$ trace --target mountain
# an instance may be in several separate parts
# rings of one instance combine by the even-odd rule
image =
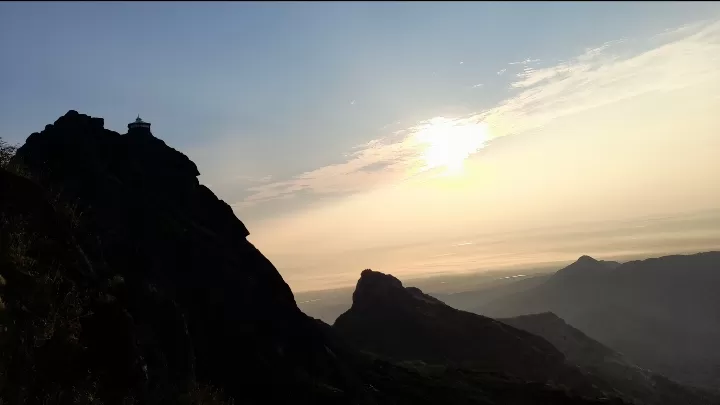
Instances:
[[[498,319],[499,321],[542,337],[559,349],[566,357],[567,361],[580,367],[593,375],[597,381],[601,380],[614,389],[617,395],[632,400],[638,400],[646,404],[720,404],[720,395],[683,386],[672,381],[663,376],[637,366],[620,354],[603,345],[567,323],[555,314],[547,312],[545,313]]]
[[[592,281],[597,277],[601,277],[607,271],[617,268],[620,264],[619,262],[598,260],[586,255],[582,255],[577,261],[566,267],[556,272],[552,278],[553,282],[557,283],[569,280],[576,281]]]
[[[205,381],[225,388],[227,394],[252,401],[289,401],[288,387],[293,387],[292,399],[314,398],[316,392],[347,384],[336,370],[340,367],[311,319],[298,310],[291,291],[276,269],[245,237],[250,233],[229,206],[197,181],[198,167],[183,154],[171,148],[148,131],[136,130],[124,135],[105,129],[103,120],[70,111],[41,132],[31,134],[12,160],[12,167],[25,178],[3,173],[3,217],[17,228],[9,233],[23,249],[13,257],[30,264],[15,267],[15,272],[2,272],[6,283],[5,305],[28,315],[23,321],[51,329],[41,337],[41,346],[69,344],[65,359],[45,359],[40,352],[22,361],[43,364],[54,382],[48,385],[38,380],[31,390],[41,396],[45,390],[58,391],[57,385],[69,387],[89,369],[104,382],[99,395],[112,398],[122,392],[137,399],[169,394],[192,381]],[[74,323],[73,343],[60,343],[52,332],[57,315],[54,311],[70,311],[61,322]],[[35,303],[33,294],[47,288],[67,289],[73,302]],[[21,390],[22,364],[12,365],[5,390]],[[6,392],[8,398],[24,396],[23,392]],[[313,386],[314,379],[324,385]]]
[[[467,311],[487,302],[508,294],[528,289],[544,282],[551,277],[553,273],[536,273],[537,269],[530,274],[520,275],[516,272],[504,271],[492,271],[472,274],[414,279],[405,281],[421,288],[429,295],[439,299],[451,307]],[[354,286],[328,290],[301,292],[296,292],[295,297],[301,310],[312,317],[320,319],[329,324],[334,323],[337,318],[351,307]]]
[[[524,380],[569,387],[589,395],[602,395],[576,367],[568,366],[562,353],[544,339],[490,318],[455,309],[413,287],[405,288],[399,280],[392,276],[370,270],[363,270],[354,293],[352,307],[337,319],[332,327],[345,339],[359,349],[378,354],[400,361],[420,361],[432,364],[448,364],[516,377]]]
[[[455,309],[413,287],[404,287],[401,281],[392,276],[366,269],[361,275],[354,293],[352,307],[337,319],[333,327],[339,335],[357,348],[405,363],[428,367],[433,365],[452,366],[542,385],[562,387],[587,396],[610,396],[622,398],[631,403],[654,405],[694,404],[709,405],[720,403],[720,395],[683,386],[662,376],[636,366],[620,354],[608,348],[574,328],[552,313],[547,313],[496,320]]]
[[[720,339],[720,296],[716,293],[720,288],[720,252],[707,252],[690,255],[675,255],[620,264],[604,262],[585,257],[556,273],[551,279],[539,286],[500,298],[475,308],[473,312],[494,317],[507,317],[544,312],[553,312],[586,334],[608,347],[622,354],[635,364],[667,376],[682,383],[713,388],[720,386],[720,353],[717,349],[717,343]]]
[[[304,315],[277,269],[245,238],[250,234],[228,205],[197,181],[198,169],[192,161],[141,127],[122,135],[104,128],[104,120],[70,111],[42,131],[30,135],[6,169],[0,169],[0,402],[11,404],[222,404],[233,398],[244,405],[262,403],[383,405],[388,404],[622,404],[619,399],[587,400],[555,388],[450,366],[438,368],[404,364],[355,350],[327,324]],[[559,356],[549,351],[550,364]]]

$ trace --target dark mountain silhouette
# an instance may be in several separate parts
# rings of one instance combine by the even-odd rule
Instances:
[[[353,295],[353,307],[337,319],[333,327],[338,333],[357,348],[414,364],[431,364],[452,365],[554,386],[563,386],[586,395],[607,395],[620,397],[629,402],[652,405],[695,404],[720,404],[720,396],[702,390],[685,387],[662,376],[640,368],[619,354],[587,336],[551,313],[496,320],[455,309],[413,287],[405,288],[399,280],[383,273],[364,270]]]
[[[720,395],[683,386],[672,381],[663,376],[639,367],[620,354],[603,345],[567,323],[555,314],[547,312],[545,313],[498,319],[499,321],[542,337],[552,344],[566,356],[567,361],[580,367],[594,376],[594,380],[615,390],[616,395],[632,400],[638,400],[646,404],[720,404]]]
[[[287,388],[293,386],[293,398],[299,401],[314,396],[314,389],[330,391],[333,385],[345,386],[335,360],[312,320],[298,310],[291,291],[275,268],[246,238],[249,232],[228,206],[197,180],[199,173],[194,163],[147,131],[132,131],[125,136],[103,128],[103,120],[70,111],[40,133],[32,133],[11,162],[18,170],[32,174],[38,186],[4,174],[4,202],[9,197],[18,199],[12,206],[23,210],[4,212],[38,222],[35,229],[19,229],[14,232],[41,235],[26,254],[38,263],[25,270],[28,274],[60,268],[65,272],[64,283],[76,289],[80,335],[74,337],[85,350],[65,360],[72,363],[51,362],[47,365],[69,376],[91,369],[106,382],[100,394],[111,398],[121,391],[138,398],[150,398],[157,392],[167,393],[194,380],[210,382],[225,388],[228,394],[250,400],[281,401],[289,399]],[[78,220],[78,228],[64,236],[49,227],[58,221],[49,213],[71,207],[69,215]],[[23,290],[8,290],[22,281],[3,274],[8,284],[7,305],[24,305]],[[47,253],[46,242],[77,256],[71,261]],[[19,389],[20,374],[10,372],[7,388]],[[40,208],[47,199],[58,199],[55,208]],[[313,379],[323,383],[315,386],[306,382]],[[17,391],[9,397],[24,395]],[[37,212],[49,212],[41,218]]]
[[[607,271],[617,268],[620,264],[619,262],[611,261],[605,261],[597,260],[587,255],[583,255],[575,262],[555,273],[552,278],[553,282],[558,282],[570,280],[582,282],[583,281],[588,281],[592,282],[596,277],[600,277]]]
[[[550,311],[608,347],[623,354],[634,363],[683,383],[714,388],[720,387],[720,353],[717,349],[717,343],[720,339],[720,295],[716,294],[720,287],[720,251],[688,255],[673,255],[654,259],[631,261],[620,265],[598,261],[585,257],[561,270],[547,282],[528,290],[503,297],[477,308],[472,311],[494,317],[506,317]]]
[[[448,366],[439,368],[403,364],[361,353],[344,342],[330,326],[306,316],[298,309],[291,291],[271,263],[247,240],[248,230],[235,216],[230,207],[197,181],[198,169],[188,158],[142,128],[123,135],[103,128],[103,120],[70,111],[40,133],[32,133],[0,178],[0,401],[11,404],[94,404],[219,403],[229,395],[239,403],[346,404],[558,404],[623,403],[619,400],[588,400],[542,384]],[[517,355],[534,367],[549,365],[550,375],[563,356],[541,339],[515,329],[507,334],[536,344],[539,354],[523,348]],[[499,349],[519,345],[498,341]],[[487,328],[512,329],[497,322]]]
[[[413,287],[405,288],[399,280],[392,276],[366,269],[361,275],[354,293],[352,307],[338,318],[333,327],[338,333],[357,348],[398,360],[411,361],[417,360],[433,364],[450,364],[488,372],[495,372],[520,378],[524,380],[569,387],[589,395],[603,395],[577,368],[566,364],[564,355],[544,339],[493,319],[455,309]]]

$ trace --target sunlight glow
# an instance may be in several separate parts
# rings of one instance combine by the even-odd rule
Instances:
[[[444,174],[453,175],[461,173],[463,169],[463,161],[483,147],[489,138],[488,127],[485,122],[475,123],[464,123],[442,117],[436,117],[431,120],[415,134],[416,139],[423,147],[423,158],[425,165],[424,170],[440,168],[444,169]]]

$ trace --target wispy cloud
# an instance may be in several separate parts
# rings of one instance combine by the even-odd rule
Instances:
[[[542,125],[557,118],[650,92],[674,90],[705,82],[712,83],[720,78],[720,22],[700,26],[681,37],[642,52],[620,57],[621,53],[628,53],[628,49],[615,49],[627,41],[622,40],[609,42],[595,48],[588,49],[574,59],[543,68],[525,68],[511,85],[518,93],[485,114],[498,133],[505,135],[519,132]]]
[[[336,194],[351,193],[368,189],[378,185],[404,178],[415,169],[420,168],[420,145],[408,135],[408,129],[398,131],[394,134],[381,139],[372,140],[362,145],[357,146],[354,152],[347,154],[348,161],[327,166],[303,173],[291,179],[248,188],[251,195],[237,206],[242,207],[248,207],[260,202],[284,197],[305,190],[320,194]]]
[[[480,83],[476,84],[470,87],[473,88],[479,88],[484,86],[484,84],[483,83]]]
[[[508,70],[506,68],[499,70],[497,73],[497,75],[501,75],[505,73]]]
[[[225,178],[217,184],[227,184],[225,183],[240,184],[252,185],[263,184],[272,181],[273,177],[272,175],[268,175],[260,177],[256,177],[244,175],[233,175]]]
[[[540,59],[532,59],[528,58],[522,61],[512,62],[509,63],[509,65],[524,65],[531,64],[535,63],[540,62]]]
[[[695,22],[676,27],[669,28],[660,33],[656,34],[653,38],[668,39],[675,37],[680,36],[694,32],[711,22],[712,21],[706,20]]]
[[[617,49],[624,41],[614,41],[589,49],[572,59],[543,67],[530,67],[539,60],[531,59],[512,63],[524,66],[510,84],[513,94],[497,106],[453,121],[458,123],[487,122],[494,137],[516,134],[546,124],[554,119],[649,92],[673,90],[705,82],[717,82],[720,78],[720,22],[691,26],[673,31],[673,36],[648,50],[632,52],[628,49]],[[286,180],[249,187],[250,194],[239,206],[246,207],[263,201],[285,198],[302,191],[322,194],[355,193],[408,178],[408,173],[416,173],[422,165],[422,147],[415,136],[428,122],[400,130],[358,146],[348,154],[345,162],[321,167]],[[505,68],[496,74],[505,73]]]

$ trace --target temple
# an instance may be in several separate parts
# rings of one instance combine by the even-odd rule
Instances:
[[[151,132],[150,131],[150,125],[152,125],[148,122],[143,121],[138,114],[138,116],[135,121],[128,124],[128,132],[141,131]]]

